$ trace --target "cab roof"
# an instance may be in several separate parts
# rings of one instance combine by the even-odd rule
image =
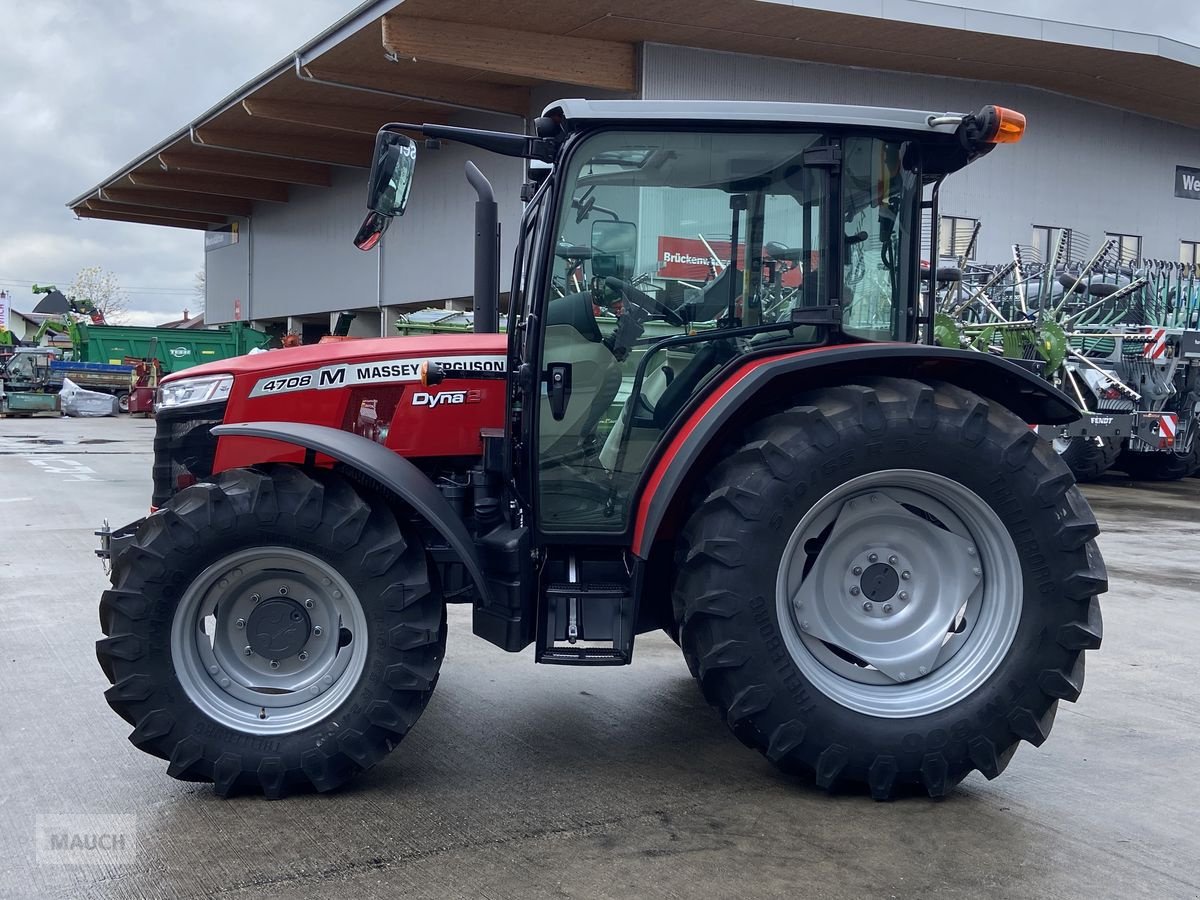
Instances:
[[[547,116],[559,115],[569,122],[616,121],[674,121],[819,124],[879,128],[934,134],[952,135],[964,114],[852,105],[791,102],[687,100],[607,100],[565,99],[549,104],[543,114]]]

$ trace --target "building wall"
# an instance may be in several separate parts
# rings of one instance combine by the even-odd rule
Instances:
[[[501,290],[507,290],[522,207],[518,193],[525,174],[523,162],[445,141],[437,151],[419,147],[416,173],[406,214],[393,222],[379,249],[365,254],[351,243],[366,211],[366,169],[334,168],[331,187],[292,186],[287,204],[256,202],[251,219],[243,224],[239,244],[206,253],[208,321],[214,324],[233,320],[233,300],[241,293],[243,318],[260,321],[335,312],[345,309],[361,310],[352,334],[379,334],[377,308],[416,303],[438,305],[447,300],[473,294],[474,194],[464,175],[465,161],[474,160],[494,184],[501,222]],[[472,122],[477,127],[514,128],[511,120]]]
[[[207,323],[219,323],[233,321],[235,317],[235,305],[240,302],[243,319],[250,319],[248,304],[250,289],[250,242],[249,220],[238,220],[238,242],[229,245],[205,251],[205,314]]]
[[[1021,144],[999,147],[992,154],[948,179],[941,193],[941,214],[982,219],[978,260],[998,263],[1011,257],[1011,244],[1030,244],[1033,224],[1069,227],[1087,235],[1094,250],[1106,231],[1142,235],[1144,256],[1177,260],[1180,239],[1200,240],[1200,201],[1174,198],[1175,165],[1200,166],[1200,131],[1031,88],[713,52],[669,45],[646,45],[643,49],[643,97],[650,99],[731,99],[801,101],[966,111],[993,103],[1021,110],[1028,118],[1028,131]]]

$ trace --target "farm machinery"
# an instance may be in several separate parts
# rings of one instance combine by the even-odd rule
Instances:
[[[997,266],[963,265],[960,277],[943,286],[936,298],[938,342],[947,346],[964,346],[1023,361],[1072,397],[1084,416],[1066,425],[1039,426],[1079,480],[1092,480],[1114,465],[1136,479],[1170,480],[1184,477],[1200,469],[1200,441],[1197,436],[1200,407],[1200,288],[1194,267],[1158,260],[1119,261],[1114,256],[1115,242],[1107,239],[1089,260],[1065,259],[1066,232],[1062,233],[1047,264],[1028,259],[1028,250],[1014,244],[1012,261]]]
[[[379,131],[358,247],[372,249],[405,206],[418,159],[414,133],[531,161],[504,336],[498,333],[498,227],[492,186],[474,163],[466,165],[476,202],[474,331],[328,343],[224,360],[166,376],[159,387],[151,514],[100,537],[113,586],[101,596],[99,655],[111,707],[133,727],[129,739],[180,779],[211,782],[220,795],[330,790],[381,761],[413,727],[436,686],[446,647],[446,604],[469,603],[474,635],[544,665],[606,667],[633,663],[637,635],[662,629],[679,645],[688,668],[733,735],[786,771],[804,773],[825,790],[845,786],[885,799],[914,790],[941,797],[972,771],[998,777],[1022,741],[1042,745],[1061,701],[1075,701],[1083,686],[1085,652],[1101,644],[1100,594],[1108,587],[1093,515],[1064,463],[1029,426],[1075,422],[1076,402],[1026,367],[990,354],[933,346],[932,310],[921,305],[921,218],[945,178],[1023,132],[1023,116],[994,106],[969,114],[803,104],[563,100],[550,106],[526,135],[396,122]],[[699,232],[719,262],[662,285],[662,241],[691,240]]]

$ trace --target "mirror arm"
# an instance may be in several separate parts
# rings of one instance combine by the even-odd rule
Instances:
[[[401,132],[414,132],[430,138],[441,138],[460,142],[507,156],[553,162],[557,145],[553,140],[512,133],[492,131],[437,124],[425,124],[419,125],[395,122],[384,125],[381,130]]]

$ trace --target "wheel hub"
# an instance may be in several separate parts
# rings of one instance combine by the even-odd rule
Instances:
[[[298,654],[307,643],[311,635],[311,621],[306,609],[299,603],[284,596],[265,601],[257,605],[247,620],[247,642],[254,654],[272,659],[288,658]]]
[[[860,586],[863,597],[872,602],[881,602],[892,599],[899,590],[900,578],[899,574],[892,566],[885,563],[876,563],[866,568],[861,577]]]

